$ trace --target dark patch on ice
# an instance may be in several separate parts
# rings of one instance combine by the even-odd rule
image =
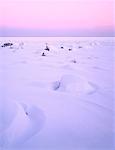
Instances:
[[[14,44],[12,43],[8,43],[10,42],[6,43],[5,42],[2,46],[1,44],[1,47],[5,47],[12,46]]]
[[[62,47],[61,45],[61,49],[64,49],[63,45]]]
[[[82,46],[78,46],[79,49],[84,48]]]
[[[72,49],[70,48],[67,50],[72,51]]]
[[[60,81],[55,81],[52,85],[53,90],[55,90],[55,91],[59,89],[60,87],[60,83],[61,85]]]
[[[49,51],[50,51],[50,49],[47,43],[46,42],[46,46],[44,50]]]
[[[50,51],[50,50],[47,46],[44,50]]]
[[[26,114],[27,115],[28,115],[27,111]]]
[[[46,56],[46,55],[43,51],[42,56]]]
[[[77,63],[78,62],[74,59],[70,61],[73,63]]]

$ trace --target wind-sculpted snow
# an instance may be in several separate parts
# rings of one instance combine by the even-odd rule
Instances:
[[[2,102],[0,106],[0,132],[1,132],[9,127],[9,124],[10,126],[12,122],[15,117],[16,117],[17,113],[17,105],[13,102],[9,102],[12,104],[9,105],[6,100],[6,103],[5,100],[3,101]]]
[[[3,124],[5,120],[7,120],[6,121],[3,127],[6,125],[7,125],[7,128],[1,130],[0,137],[0,146],[4,148],[12,147],[16,147],[21,145],[22,144],[27,140],[36,134],[43,128],[46,118],[44,112],[36,106],[32,105],[30,106],[23,103],[19,103],[10,101],[10,102],[11,103],[7,102],[8,107],[4,109],[8,109],[4,111],[2,109],[1,113],[2,117],[0,120],[0,123]],[[11,120],[11,122],[8,122],[8,120]],[[8,114],[3,114],[6,113]],[[15,109],[14,107],[15,105]]]
[[[70,75],[66,74],[68,75],[63,75],[60,80],[61,81],[57,81],[53,83],[53,89],[56,90],[64,92],[68,92],[70,93],[77,94],[88,93],[86,94],[90,93],[94,93],[95,90],[96,92],[96,87],[85,79],[85,78],[77,76],[76,74],[76,76],[72,75]]]
[[[62,76],[59,80],[51,82],[35,81],[32,82],[28,84],[29,86],[33,87],[37,87],[41,88],[45,90],[46,89],[53,90],[59,92],[63,92],[72,94],[76,95],[83,94],[92,94],[98,90],[98,87],[93,83],[82,77],[75,75],[68,74],[66,75],[62,75]]]
[[[114,96],[114,53],[115,39],[107,37],[99,38],[95,37],[87,38],[64,38],[66,37],[60,38],[41,38],[26,38],[7,37],[0,39],[0,45],[6,43],[13,43],[13,46],[2,47],[0,46],[0,144],[0,148],[13,149],[13,150],[20,149],[24,150],[28,149],[31,150],[35,149],[40,150],[74,150],[114,150],[114,144],[113,142],[115,131],[113,123],[114,121],[114,112],[113,108]],[[47,45],[50,50],[45,50]]]

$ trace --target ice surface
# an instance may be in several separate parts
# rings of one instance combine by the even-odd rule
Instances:
[[[109,37],[97,38],[98,37],[90,38],[57,38],[21,38],[15,38],[8,37],[6,38],[0,37],[0,45],[6,42],[12,42],[13,44],[12,48],[8,47],[0,47],[0,122],[0,144],[1,148],[14,149],[18,148],[21,149],[37,149],[47,150],[51,149],[56,150],[68,149],[70,150],[75,149],[82,150],[114,150],[114,136],[115,132],[114,127],[114,68],[115,55],[114,50],[115,39]],[[50,51],[44,51],[47,42]],[[45,57],[41,56],[43,52],[47,55]],[[70,47],[72,51],[69,51]],[[60,47],[63,46],[63,49]]]

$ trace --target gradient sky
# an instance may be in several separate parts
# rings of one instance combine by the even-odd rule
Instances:
[[[70,31],[85,30],[89,31],[90,30],[95,30],[97,29],[102,30],[106,32],[106,29],[112,30],[114,27],[113,9],[114,5],[114,0],[0,0],[0,27],[3,28],[10,28],[30,30],[52,30],[56,32],[66,30]]]

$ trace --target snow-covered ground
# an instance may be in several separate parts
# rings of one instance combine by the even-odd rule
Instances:
[[[44,150],[114,150],[114,138],[115,134],[114,125],[114,71],[115,52],[114,51],[115,39],[107,37],[99,38],[95,37],[85,38],[81,37],[77,38],[42,38],[26,38],[8,37],[6,38],[0,37],[0,45],[11,41],[14,45],[10,47],[0,47],[0,148],[3,149]],[[44,50],[46,46],[46,42],[51,51]],[[41,56],[44,51],[45,56]]]

